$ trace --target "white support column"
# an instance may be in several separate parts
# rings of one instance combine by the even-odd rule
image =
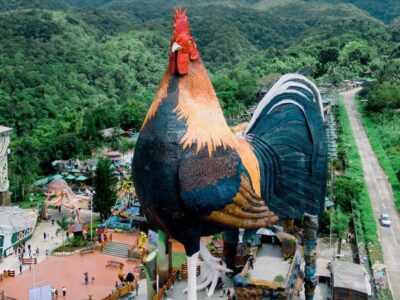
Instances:
[[[197,300],[197,278],[196,274],[198,261],[199,252],[196,253],[189,257],[190,256],[187,257],[188,285],[188,292],[187,299],[190,300]]]

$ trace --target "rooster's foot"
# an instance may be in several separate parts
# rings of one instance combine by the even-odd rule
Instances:
[[[232,272],[232,270],[228,269],[223,261],[219,258],[212,256],[206,246],[202,242],[200,245],[200,249],[199,253],[206,265],[204,278],[205,279],[201,284],[197,285],[196,291],[202,290],[210,286],[207,292],[207,296],[210,297],[212,296],[215,290],[216,286],[218,282],[218,278],[222,277],[226,272]],[[182,292],[186,293],[189,289],[186,289]]]

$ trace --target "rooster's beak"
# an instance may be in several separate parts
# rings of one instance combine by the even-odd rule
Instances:
[[[171,52],[173,53],[178,50],[182,49],[182,46],[175,42],[174,42],[171,48]]]

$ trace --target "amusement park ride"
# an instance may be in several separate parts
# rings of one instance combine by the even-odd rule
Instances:
[[[133,182],[129,180],[125,180],[122,184],[121,188],[117,194],[117,198],[115,204],[111,210],[112,215],[105,223],[108,228],[126,231],[131,231],[134,227],[138,227],[138,222],[144,219],[139,216],[140,212],[140,205],[137,198]]]

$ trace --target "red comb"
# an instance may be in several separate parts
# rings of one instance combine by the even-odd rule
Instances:
[[[175,11],[174,26],[174,34],[177,35],[185,34],[190,35],[190,28],[187,16],[187,12],[186,8],[185,10],[176,9]]]

